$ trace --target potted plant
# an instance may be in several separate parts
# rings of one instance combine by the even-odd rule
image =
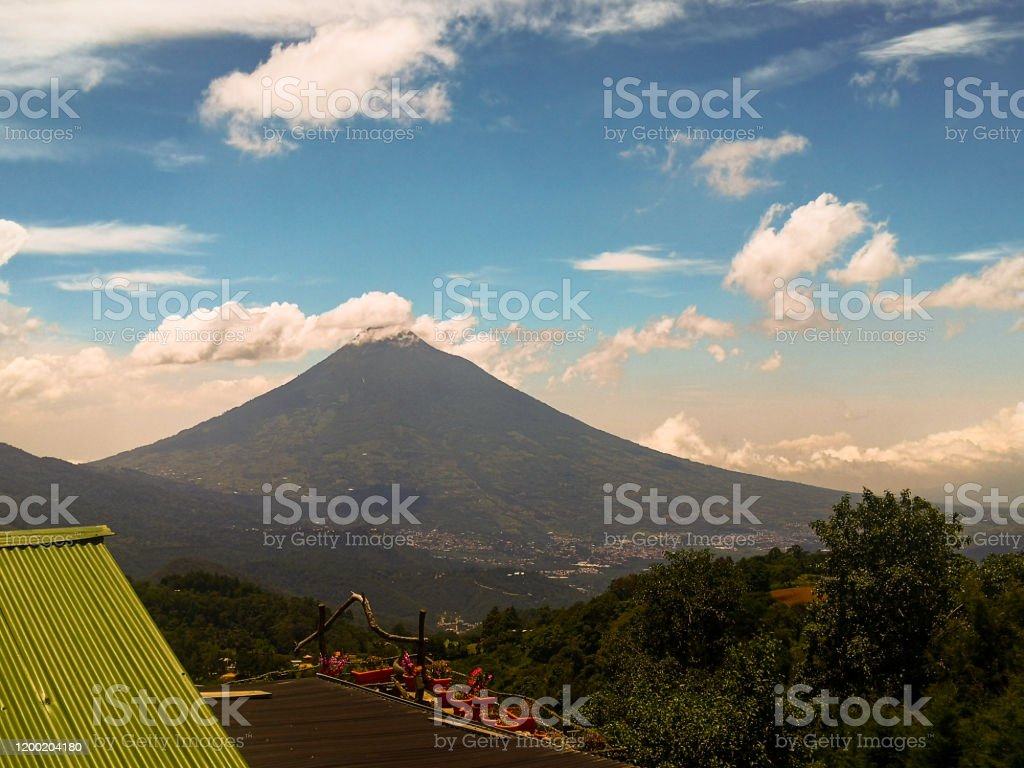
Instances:
[[[493,679],[493,674],[485,673],[481,667],[477,667],[471,672],[467,682],[469,689],[468,695],[473,704],[474,718],[480,721],[489,723],[496,720],[497,698],[488,695],[488,687]]]
[[[335,651],[333,655],[328,657],[324,656],[320,656],[320,672],[322,674],[337,678],[341,676],[349,662],[349,656],[340,651]]]
[[[439,688],[446,691],[451,685],[453,680],[450,665],[445,661],[433,661],[428,668],[428,685],[429,689],[437,693]]]
[[[514,703],[504,708],[499,710],[497,722],[493,723],[494,727],[511,732],[523,732],[532,733],[537,730],[537,723],[524,703]]]
[[[354,682],[360,685],[371,685],[387,683],[391,681],[393,676],[393,668],[388,666],[383,666],[384,660],[377,657],[371,656],[359,665],[364,669],[352,669],[351,672]]]
[[[415,692],[416,688],[416,677],[422,668],[416,665],[413,661],[409,653],[406,651],[399,660],[399,665],[402,671],[403,680],[406,691],[411,692]]]
[[[442,699],[442,706],[450,707],[454,710],[454,714],[466,720],[475,720],[474,701],[475,697],[481,693],[483,685],[483,675],[478,667],[465,683],[451,684],[439,693]]]
[[[454,711],[454,715],[462,718],[468,721],[474,719],[474,705],[469,692],[470,686],[461,683],[453,685],[446,689],[440,692],[443,707],[451,707]]]

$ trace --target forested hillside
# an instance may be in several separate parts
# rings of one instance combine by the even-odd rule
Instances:
[[[908,493],[877,496],[867,491],[859,504],[844,498],[828,520],[813,524],[826,549],[813,555],[797,548],[736,561],[703,551],[675,551],[645,572],[617,579],[603,595],[564,609],[492,610],[479,628],[460,636],[445,632],[431,638],[435,657],[446,657],[462,675],[479,666],[493,676],[493,691],[558,698],[567,684],[575,697],[590,697],[582,709],[603,742],[622,759],[649,768],[736,766],[1010,766],[1024,754],[1024,642],[1024,554],[993,555],[979,563],[960,555],[955,546],[960,527],[927,502]],[[247,674],[285,664],[292,641],[310,630],[316,603],[273,595],[230,579],[195,574],[139,587],[140,594],[192,673],[215,671],[217,659],[232,651]],[[358,622],[340,622],[330,645],[356,653],[373,652],[375,641]],[[861,721],[860,699],[877,712]]]

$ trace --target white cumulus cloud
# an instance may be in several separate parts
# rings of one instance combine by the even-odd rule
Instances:
[[[705,173],[705,179],[711,189],[723,196],[739,198],[745,197],[757,190],[778,185],[776,181],[751,175],[750,171],[754,165],[771,163],[784,156],[804,152],[809,145],[808,139],[802,136],[784,133],[777,137],[733,142],[717,141],[692,164],[694,169]]]
[[[855,252],[846,266],[841,269],[831,270],[828,274],[829,279],[847,285],[858,283],[877,284],[889,277],[903,274],[917,262],[914,258],[901,258],[897,252],[897,237],[892,233],[879,227],[869,241]]]
[[[74,226],[28,226],[28,236],[20,247],[20,252],[51,255],[137,252],[172,253],[187,252],[196,246],[212,239],[209,235],[193,232],[185,225],[135,225],[114,221],[107,221]]]
[[[637,441],[644,445],[679,457],[696,459],[734,470],[855,489],[863,485],[902,488],[911,484],[938,487],[955,477],[980,477],[980,473],[996,473],[1016,467],[1024,457],[1024,402],[1005,408],[978,423],[936,432],[886,445],[858,445],[848,433],[818,434],[761,444],[747,441],[735,448],[713,442],[704,435],[698,421],[682,411],[668,418],[654,430]]]
[[[956,308],[965,308],[972,307],[985,310],[997,310],[1008,311],[1024,309],[1024,254],[1011,257],[1006,257],[975,274],[965,274],[957,276],[930,296],[928,302],[930,306],[942,306]]]
[[[388,116],[404,119],[417,116],[430,121],[446,120],[450,107],[445,84],[433,76],[454,66],[458,58],[453,50],[440,42],[445,28],[412,15],[369,22],[348,21],[319,27],[308,41],[276,45],[267,60],[251,72],[236,72],[212,81],[199,112],[207,123],[228,122],[228,143],[239,149],[257,154],[275,154],[290,146],[282,139],[266,138],[263,131],[273,117],[285,115],[290,122],[302,125],[329,125],[357,115]],[[299,97],[307,89],[319,90],[323,95]],[[371,100],[366,95],[373,92],[389,95]],[[402,92],[418,92],[403,102]]]
[[[771,355],[771,356],[758,365],[758,369],[764,372],[773,372],[781,368],[782,364],[782,356],[780,352],[776,350]]]
[[[585,354],[565,370],[561,378],[564,383],[579,377],[601,383],[615,382],[620,376],[624,365],[631,355],[648,353],[658,349],[690,349],[697,342],[705,338],[722,338],[734,336],[737,328],[731,323],[699,314],[695,306],[690,306],[677,317],[665,316],[651,320],[642,329],[624,328],[611,337],[602,338],[595,349]]]
[[[739,287],[754,298],[764,298],[776,290],[776,279],[787,280],[806,272],[813,273],[839,256],[843,247],[869,226],[867,205],[859,202],[842,203],[834,194],[823,193],[816,199],[792,211],[781,227],[774,227],[775,220],[786,210],[782,205],[773,205],[765,214],[756,230],[733,260],[724,282],[725,287]]]
[[[669,271],[682,271],[694,273],[719,272],[722,266],[710,259],[681,258],[673,254],[663,254],[662,250],[654,246],[639,245],[618,251],[606,251],[588,258],[572,261],[574,268],[583,271],[600,271],[642,274]]]
[[[148,365],[183,364],[224,361],[296,360],[313,351],[332,350],[349,342],[365,329],[372,327],[397,327],[412,321],[411,302],[393,293],[372,292],[349,300],[320,315],[306,315],[296,304],[275,302],[266,307],[245,307],[233,302],[214,309],[201,311],[183,318],[166,318],[156,330],[133,349],[131,356],[134,361]]]
[[[28,237],[28,232],[22,226],[15,222],[7,220],[0,219],[0,267],[5,264],[18,253],[23,246]]]

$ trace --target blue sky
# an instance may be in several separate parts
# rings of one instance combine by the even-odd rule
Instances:
[[[373,326],[406,329],[591,424],[671,453],[747,471],[845,488],[910,486],[934,496],[945,483],[977,482],[1018,493],[1024,422],[1019,386],[1024,274],[1019,202],[1024,142],[1024,112],[946,118],[946,79],[979,78],[973,94],[997,80],[1010,94],[1024,88],[1024,17],[1012,3],[772,2],[756,5],[659,0],[579,2],[560,10],[528,0],[248,3],[209,1],[106,11],[100,2],[61,2],[0,10],[0,110],[34,88],[78,91],[67,102],[77,115],[29,119],[22,108],[0,122],[0,396],[5,402],[0,439],[37,453],[85,461],[157,439],[268,391]],[[580,340],[559,344],[484,336],[511,320],[434,318],[435,281],[462,277],[502,292],[582,291],[588,319],[523,317],[522,328],[578,330]],[[757,90],[748,102],[760,116],[604,117],[605,82],[631,77],[675,91]],[[928,318],[891,319],[774,316],[775,279],[875,298],[881,291],[924,293]],[[287,81],[357,94],[391,86],[394,77],[418,116],[317,118],[308,103],[296,119],[263,114],[272,89]],[[126,319],[94,318],[93,306],[111,307],[92,281],[126,294],[138,287],[188,299],[201,290],[243,296],[238,311],[180,317],[134,311]],[[352,129],[408,133],[408,140],[328,138]],[[265,137],[301,126],[317,136],[283,145]],[[49,130],[67,130],[70,140],[44,142]],[[673,141],[704,128],[712,137]]]

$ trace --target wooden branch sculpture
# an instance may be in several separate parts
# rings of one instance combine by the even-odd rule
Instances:
[[[294,653],[296,653],[309,643],[321,636],[321,632],[326,632],[341,615],[354,603],[359,603],[362,607],[366,617],[369,628],[384,639],[394,642],[419,643],[429,643],[429,639],[417,637],[395,635],[384,630],[377,624],[368,598],[363,595],[353,592],[347,601],[343,604],[324,622],[323,626],[295,645]]]

